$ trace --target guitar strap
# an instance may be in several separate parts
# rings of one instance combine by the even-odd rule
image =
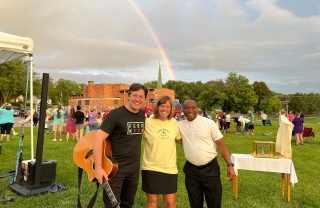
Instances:
[[[83,169],[79,167],[78,168],[78,202],[77,206],[78,208],[82,208],[80,197],[80,192],[82,177]],[[97,181],[96,180],[96,184],[97,188],[96,191],[92,197],[87,207],[89,208],[93,208],[93,206],[96,200],[98,193],[99,186],[99,182]]]

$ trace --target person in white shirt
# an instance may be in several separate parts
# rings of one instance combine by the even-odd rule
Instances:
[[[231,116],[229,111],[227,111],[226,116],[226,132],[230,132],[230,126],[231,120]]]
[[[261,113],[261,119],[264,127],[267,119],[267,114],[265,114],[262,110]]]
[[[239,121],[241,122],[243,127],[244,127],[244,132],[245,130],[246,135],[249,135],[249,127],[251,123],[251,121],[249,119],[245,118],[242,116],[240,116],[238,120]]]
[[[203,201],[205,197],[208,208],[216,207],[214,208],[221,207],[222,191],[222,187],[220,177],[220,168],[217,159],[217,146],[228,167],[227,174],[229,180],[233,180],[235,174],[228,150],[222,138],[223,136],[219,130],[219,129],[212,120],[197,115],[197,103],[193,100],[186,100],[183,105],[183,112],[187,119],[178,123],[183,143],[184,154],[187,160],[184,167],[185,179],[185,184],[188,194],[190,207],[194,208],[203,207]]]

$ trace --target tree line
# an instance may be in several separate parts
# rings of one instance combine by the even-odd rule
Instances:
[[[218,109],[238,113],[246,113],[249,109],[257,113],[263,111],[268,114],[275,114],[281,109],[285,109],[286,106],[281,105],[279,101],[290,101],[287,109],[296,112],[302,111],[307,114],[320,113],[320,93],[307,93],[283,94],[274,92],[269,89],[265,82],[260,82],[256,81],[251,85],[246,77],[235,72],[231,72],[225,80],[221,79],[214,80],[204,83],[200,81],[194,82],[187,82],[170,80],[163,84],[164,88],[175,90],[175,97],[181,103],[188,99],[197,100],[199,108],[207,112],[210,112]],[[27,62],[20,60],[11,62],[0,65],[0,103],[8,102],[12,99],[21,95],[25,96],[27,77]],[[65,79],[60,79],[55,82],[50,76],[49,82],[48,97],[55,103],[61,103],[67,105],[69,95],[82,94],[85,84],[81,84]],[[35,71],[33,74],[33,87],[34,95],[40,98],[41,92],[42,78]],[[157,88],[157,81],[155,80],[143,84],[150,88]]]
[[[30,80],[27,75],[28,71],[27,62],[22,60],[17,60],[11,62],[0,65],[0,103],[9,102],[14,99],[21,95],[25,97],[26,93],[26,86],[28,86],[28,93],[27,97],[29,100],[30,94]],[[85,84],[79,84],[75,82],[68,80],[64,79],[60,79],[54,82],[51,76],[49,79],[48,96],[54,104],[58,103],[62,103],[64,105],[68,105],[68,96],[74,94],[83,94],[83,89],[82,89]],[[37,73],[33,71],[33,94],[37,97],[41,97],[42,81],[42,77]]]
[[[197,101],[199,108],[208,113],[220,109],[231,112],[240,113],[247,113],[248,110],[252,110],[256,113],[263,111],[268,114],[273,114],[278,113],[280,109],[286,109],[286,107],[279,102],[284,101],[291,101],[288,105],[288,110],[292,110],[294,112],[298,112],[302,111],[308,114],[316,113],[319,114],[320,110],[320,93],[311,93],[307,94],[303,93],[287,94],[283,94],[274,92],[269,89],[265,82],[260,82],[256,81],[252,84],[250,84],[248,79],[244,76],[240,75],[235,72],[231,72],[225,80],[221,79],[214,80],[203,83],[201,81],[193,82],[187,82],[170,80],[163,85],[164,88],[168,88],[175,91],[175,97],[181,103],[188,99],[193,99]],[[157,81],[146,82],[145,85],[152,88],[157,88]]]

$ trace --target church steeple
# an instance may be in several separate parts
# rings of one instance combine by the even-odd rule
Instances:
[[[162,83],[161,69],[160,60],[159,62],[159,66],[158,77],[157,88],[163,88]]]

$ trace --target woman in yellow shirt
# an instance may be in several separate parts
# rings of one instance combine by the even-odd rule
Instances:
[[[154,109],[154,116],[151,118],[146,118],[145,128],[143,136],[145,140],[142,170],[142,190],[147,194],[147,208],[157,207],[159,196],[161,193],[163,196],[164,207],[176,207],[177,177],[178,172],[176,162],[176,148],[175,141],[181,142],[181,138],[177,122],[173,117],[174,113],[173,104],[171,98],[167,96],[162,96],[156,103]]]

